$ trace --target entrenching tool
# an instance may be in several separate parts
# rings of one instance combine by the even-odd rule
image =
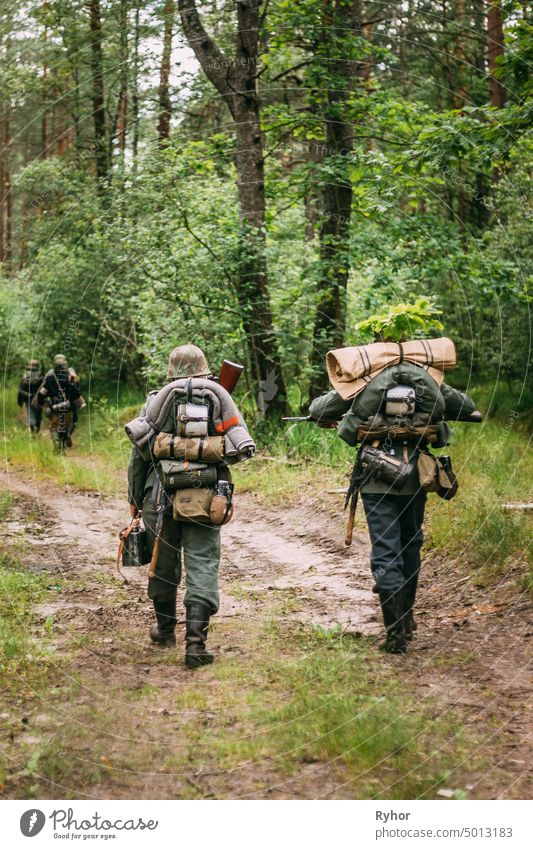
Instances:
[[[155,484],[157,490],[155,499],[156,503],[156,516],[155,539],[148,572],[148,578],[155,577],[159,553],[165,506],[164,497],[164,490],[158,477]]]

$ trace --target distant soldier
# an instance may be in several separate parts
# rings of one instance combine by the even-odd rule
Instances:
[[[40,361],[36,359],[31,359],[27,364],[25,372],[19,384],[18,390],[17,401],[19,407],[25,407],[27,418],[27,424],[32,434],[37,434],[40,429],[42,410],[40,406],[34,403],[38,391],[43,380],[41,365]]]
[[[72,411],[73,415],[72,432],[73,432],[77,425],[79,416],[79,411],[83,409],[86,405],[84,398],[80,393],[79,399],[73,405]],[[72,366],[68,366],[68,371],[71,382],[80,390],[80,377]],[[71,436],[67,440],[67,444],[70,448],[72,445],[72,441]]]
[[[73,428],[73,409],[80,399],[80,392],[78,386],[70,377],[66,356],[59,354],[54,357],[53,367],[45,376],[37,396],[39,405],[46,408],[49,419],[49,425],[54,447],[58,452],[63,453],[66,446],[71,447],[72,443],[71,435]]]
[[[156,619],[149,632],[152,642],[166,647],[175,645],[177,587],[181,581],[182,555],[186,573],[186,639],[185,662],[190,669],[212,663],[214,656],[205,650],[209,623],[219,606],[218,573],[220,554],[220,526],[231,518],[233,487],[227,464],[246,459],[254,453],[255,446],[229,393],[213,377],[203,351],[194,345],[184,345],[173,350],[169,357],[167,386],[149,395],[139,418],[125,426],[133,445],[128,470],[128,485],[131,516],[135,518],[142,512],[151,558],[148,594],[153,601]],[[141,437],[148,420],[161,422],[147,442],[132,435],[133,425],[140,425]]]

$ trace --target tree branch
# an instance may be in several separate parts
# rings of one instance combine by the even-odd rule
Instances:
[[[119,331],[115,330],[108,322],[106,318],[100,315],[86,306],[82,306],[82,309],[98,322],[108,333],[124,341],[135,349],[139,348],[137,342],[131,338],[131,332],[135,330],[135,325],[132,321],[132,327],[129,334],[127,336]]]
[[[224,275],[233,287],[234,283],[233,280],[224,267],[224,265],[220,257],[211,249],[209,245],[202,240],[190,227],[188,222],[187,215],[184,209],[179,209],[182,215],[185,228],[198,243],[201,244],[216,261],[220,266]]]
[[[290,68],[276,75],[268,81],[272,83],[292,72],[302,67],[312,64],[313,59],[307,59],[303,60]],[[266,66],[256,75],[259,76],[266,70],[268,66]]]
[[[208,79],[222,96],[233,115],[233,99],[231,90],[228,84],[228,71],[232,64],[205,29],[203,25],[194,0],[178,0],[178,6],[184,33],[189,44]]]
[[[173,298],[166,297],[163,293],[159,293],[158,297],[171,303],[194,308],[200,309],[205,311],[206,307],[206,303],[199,303],[183,299],[175,294]],[[215,311],[232,313],[242,318],[242,314],[240,310],[231,308],[225,305],[223,307],[219,307],[209,304],[209,309]],[[169,281],[162,280],[151,273],[143,266],[141,266],[143,271],[149,279],[156,283],[167,286]]]

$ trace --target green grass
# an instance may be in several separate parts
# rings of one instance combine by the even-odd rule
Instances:
[[[429,498],[428,521],[428,545],[440,552],[453,556],[460,556],[465,565],[478,569],[480,577],[500,577],[507,569],[511,558],[524,564],[524,578],[531,574],[531,514],[526,511],[503,509],[504,503],[533,502],[531,453],[528,444],[528,433],[519,420],[511,429],[495,419],[489,419],[480,426],[456,424],[452,445],[441,453],[451,454],[460,485],[458,496],[449,504],[434,496]]]
[[[0,521],[4,520],[9,514],[11,510],[13,503],[13,494],[8,491],[0,493]]]
[[[74,433],[74,450],[67,450],[65,457],[53,453],[46,417],[43,417],[40,436],[32,437],[26,428],[23,415],[16,404],[16,390],[9,386],[0,394],[0,404],[3,414],[3,465],[13,471],[21,471],[39,479],[52,479],[62,486],[67,485],[81,491],[96,491],[111,495],[123,493],[125,488],[125,471],[130,451],[130,444],[123,430],[123,423],[130,418],[131,407],[117,410],[107,399],[91,401],[86,409],[81,412],[79,424]]]
[[[463,728],[454,712],[444,715],[434,700],[416,701],[368,642],[332,635],[326,640],[310,630],[289,637],[278,625],[263,633],[249,660],[219,660],[211,672],[219,686],[210,688],[211,697],[207,705],[192,684],[181,691],[178,708],[189,708],[186,735],[193,744],[181,759],[174,757],[166,768],[191,768],[191,750],[204,771],[254,774],[252,795],[264,789],[262,782],[275,780],[290,793],[292,780],[310,772],[309,789],[316,796],[322,795],[322,773],[318,772],[313,784],[313,765],[325,766],[333,782],[347,788],[347,794],[357,798],[433,798],[457,763],[468,757],[470,767],[476,745],[475,735]],[[206,727],[205,708],[213,718]],[[281,646],[289,647],[279,654]]]
[[[416,699],[401,679],[393,662],[386,662],[368,642],[331,634],[326,640],[308,628],[295,633],[267,620],[263,627],[250,634],[249,650],[234,657],[220,656],[212,668],[182,680],[173,696],[150,685],[132,688],[111,680],[102,703],[84,700],[83,689],[101,686],[85,677],[81,692],[52,691],[52,697],[69,701],[68,725],[50,729],[49,738],[37,747],[35,771],[40,777],[34,786],[30,774],[26,782],[34,796],[52,793],[43,779],[74,789],[67,795],[88,789],[96,779],[111,795],[118,784],[135,793],[137,771],[151,770],[157,753],[157,774],[174,773],[182,797],[188,793],[182,782],[188,776],[207,774],[211,790],[217,798],[234,798],[237,793],[256,796],[273,784],[289,795],[317,797],[324,795],[323,773],[313,771],[324,769],[331,787],[341,786],[340,795],[356,798],[434,798],[439,786],[454,786],[453,769],[464,762],[473,770],[484,768],[483,756],[475,753],[480,742],[472,729],[464,727],[454,710],[445,711],[434,699]],[[156,726],[147,737],[139,733],[139,717],[153,715],[155,703],[167,710],[173,738],[154,749]],[[221,622],[217,627],[230,640],[235,623]],[[166,657],[154,657],[154,664],[166,669]],[[70,752],[68,740],[76,739],[76,749]],[[135,736],[135,748],[127,742]]]
[[[28,667],[28,656],[38,649],[36,641],[30,634],[30,616],[32,607],[46,594],[46,583],[44,578],[24,571],[21,566],[15,567],[8,555],[0,555],[0,672],[8,683],[11,676],[15,676]]]

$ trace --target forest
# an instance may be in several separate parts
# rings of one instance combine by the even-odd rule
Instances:
[[[0,0],[0,357],[3,367],[0,499],[0,795],[8,799],[526,799],[531,797],[530,680],[527,676],[533,585],[531,546],[532,484],[531,259],[533,16],[525,0],[18,0]],[[308,413],[309,402],[329,389],[325,353],[374,340],[373,317],[393,310],[409,336],[447,336],[456,344],[457,366],[446,382],[472,397],[483,421],[454,423],[449,449],[460,484],[454,501],[428,497],[415,639],[401,658],[376,651],[383,626],[369,566],[370,548],[363,507],[357,509],[352,547],[346,548],[344,500],[355,453],[330,430],[280,419]],[[216,375],[224,358],[245,366],[234,396],[259,450],[251,461],[235,467],[236,515],[222,531],[221,606],[209,632],[216,662],[191,675],[176,654],[150,644],[147,634],[153,612],[142,570],[117,571],[118,532],[129,522],[126,473],[131,447],[123,426],[137,415],[147,393],[165,384],[169,352],[182,343],[199,345]],[[31,433],[16,391],[29,359],[47,371],[58,353],[77,371],[85,404],[66,454],[54,453],[45,417],[40,432]]]
[[[496,379],[517,389],[517,404],[526,404],[524,381],[530,352],[529,221],[531,174],[531,23],[527,4],[516,2],[365,2],[358,0],[216,3],[51,0],[41,3],[2,3],[0,282],[1,354],[8,376],[18,372],[29,355],[47,360],[67,346],[77,367],[98,394],[119,382],[139,387],[160,379],[171,332],[173,342],[196,340],[215,364],[225,356],[247,364],[247,392],[255,404],[263,381],[276,381],[277,393],[266,414],[304,405],[324,384],[324,352],[357,339],[356,322],[385,305],[427,296],[443,310],[446,332],[458,344],[461,384]]]

